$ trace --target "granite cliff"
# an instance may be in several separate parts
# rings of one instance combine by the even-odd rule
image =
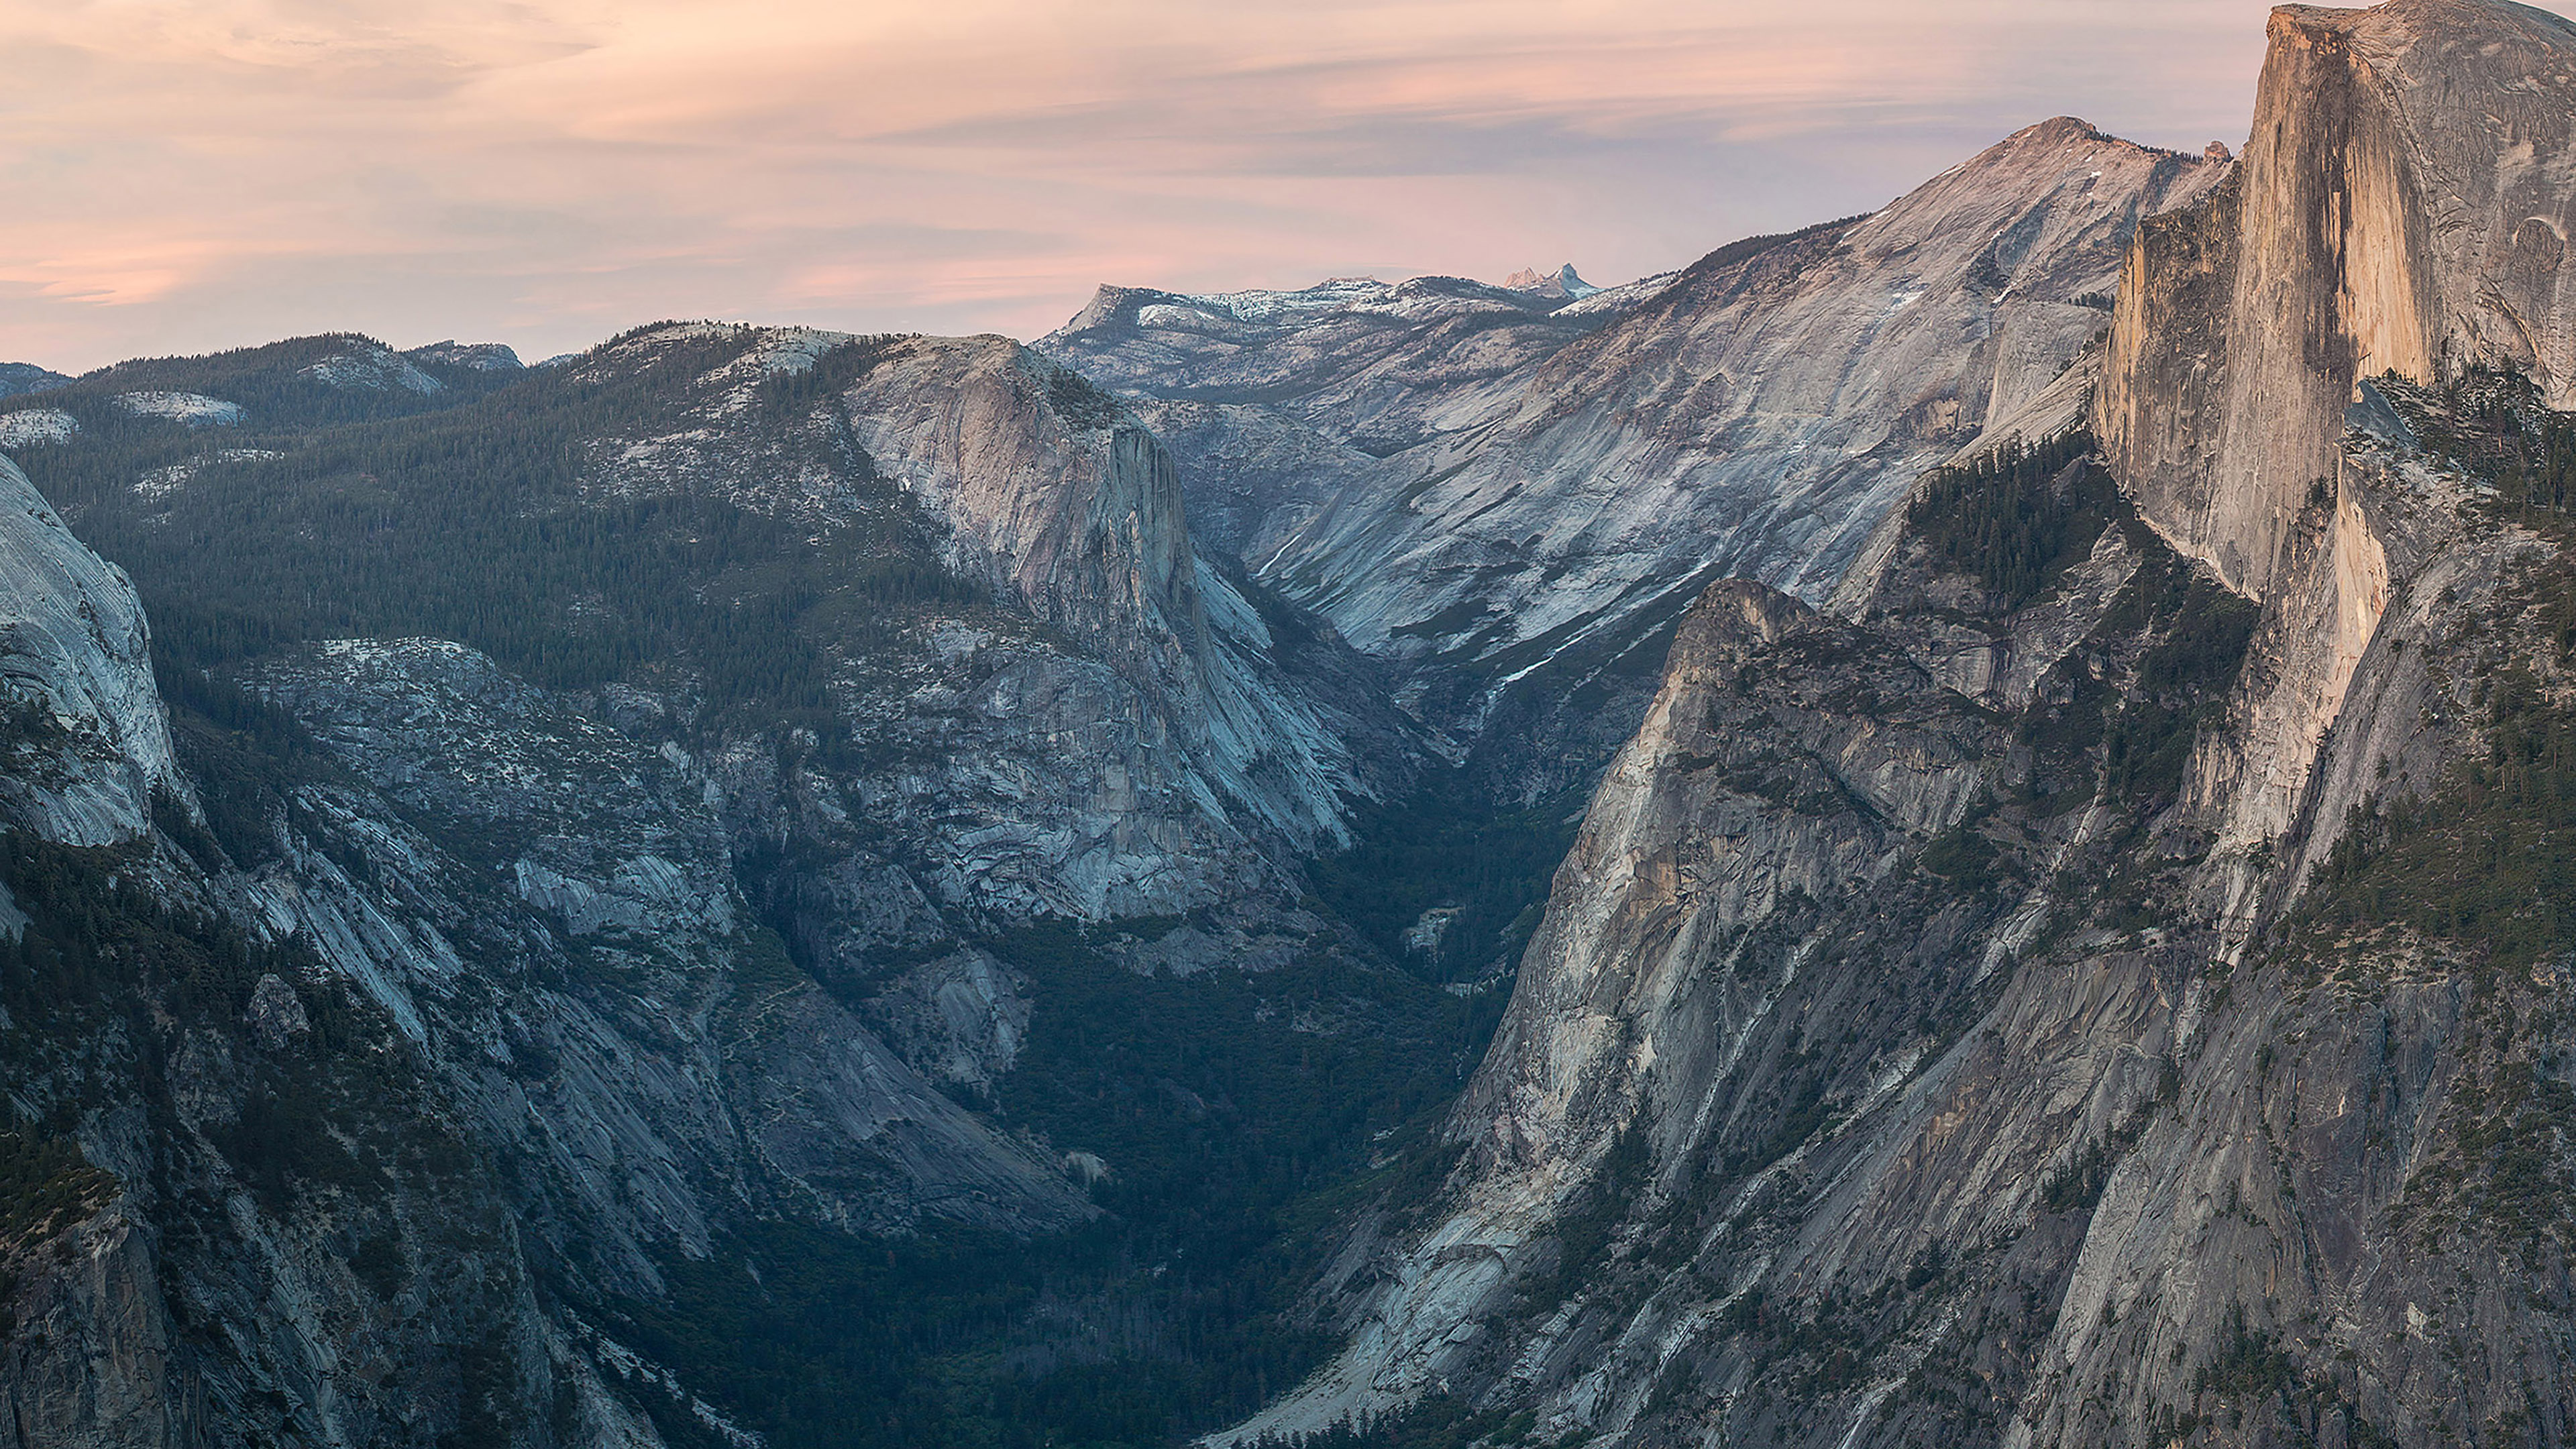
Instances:
[[[0,789],[0,1036],[13,1113],[0,1127],[0,1300],[8,1314],[0,1442],[33,1445],[753,1443],[742,1398],[676,1304],[732,1306],[715,1261],[810,1276],[818,1239],[856,1293],[913,1242],[1061,1237],[1103,1218],[1099,1197],[1160,1143],[1003,1085],[1032,1048],[1062,1072],[1093,972],[1280,966],[1367,971],[1299,901],[1296,861],[1340,838],[1348,803],[1405,776],[1411,739],[1327,632],[1197,558],[1168,457],[1114,400],[1013,343],[679,325],[637,331],[538,374],[479,347],[396,352],[350,336],[109,369],[46,395],[73,427],[20,447],[93,540],[133,562],[148,596],[76,538],[15,463],[0,460],[7,766]],[[1418,986],[1337,989],[1329,1027],[1263,1007],[1235,1045],[1255,1062],[1404,1027],[1367,1004],[1434,1017],[1447,999]],[[1043,1354],[1100,1355],[1101,1320],[1162,1313],[1130,1268],[1040,1326],[1003,1325]],[[132,396],[199,400],[136,414]]]
[[[1820,599],[1916,474],[2032,405],[2063,422],[2080,405],[2081,385],[2052,387],[2106,323],[2123,253],[2143,218],[2195,201],[2230,170],[2225,158],[2156,152],[2063,118],[2026,129],[1868,217],[1723,247],[1686,270],[1571,300],[1442,279],[1329,283],[1305,293],[1189,298],[1111,290],[1042,344],[1136,401],[1228,523],[1221,534],[1260,579],[1321,614],[1359,648],[1399,662],[1409,708],[1466,747],[1491,740],[1497,789],[1526,799],[1585,784],[1639,716],[1675,618],[1712,578],[1744,575]]]
[[[2277,11],[2247,159],[2197,204],[2146,224],[2129,250],[2090,430],[2036,425],[1999,453],[1927,474],[1822,610],[1756,581],[1712,585],[1686,615],[1652,707],[1595,795],[1495,1044],[1447,1125],[1448,1176],[1363,1225],[1312,1300],[1349,1345],[1334,1366],[1230,1438],[1368,1425],[1627,1443],[2134,1445],[2563,1442],[2575,1369],[2565,1257],[2571,1083],[2555,911],[2569,573],[2555,280],[2523,259],[2564,215],[2576,27],[2488,0],[2395,0],[2370,11]]]
[[[1421,280],[1207,297],[1110,289],[1045,345],[665,323],[532,370],[489,346],[394,349],[350,335],[112,368],[1,402],[0,691],[0,1444],[1159,1443],[1249,1413],[1221,1442],[2107,1446],[2564,1443],[2576,1390],[2576,1035],[2561,1001],[2576,938],[2576,430],[2556,249],[2576,184],[2576,27],[2501,0],[2396,0],[2371,11],[2279,11],[2245,160],[2147,151],[2062,119],[2024,131],[1872,216],[1744,243],[1624,289]],[[1494,1027],[1497,992],[1394,970],[1322,893],[1396,855],[1335,855],[1445,752],[1509,800],[1599,782]]]
[[[2556,167],[2576,126],[2576,84],[2566,73],[2567,21],[2541,10],[2464,0],[2455,4],[2392,4],[2355,12],[2286,5],[2273,13],[2253,135],[2240,166],[2208,204],[2140,229],[2119,293],[2118,322],[2096,414],[2106,453],[2161,529],[2249,594],[2262,594],[2284,547],[2283,528],[2315,481],[2331,478],[2343,411],[2358,380],[2391,372],[2419,383],[2455,378],[2470,368],[2510,369],[2531,379],[2552,408],[2576,400],[2561,265],[2571,193]]]

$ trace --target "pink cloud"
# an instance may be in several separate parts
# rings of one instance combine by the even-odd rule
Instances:
[[[499,338],[541,355],[662,315],[717,315],[883,329],[1045,331],[1105,280],[1196,288],[1292,284],[1353,270],[1486,274],[1566,260],[1610,279],[1676,266],[1735,236],[1871,207],[2021,124],[2065,111],[2163,145],[2242,139],[2266,7],[2257,0],[1971,0],[1938,9],[1888,0],[1769,3],[1183,3],[785,3],[756,8],[670,0],[476,0],[430,8],[365,0],[77,0],[0,16],[0,178],[14,211],[0,238],[0,356],[78,368],[141,352],[197,350],[324,328],[362,328],[403,344],[454,335]]]

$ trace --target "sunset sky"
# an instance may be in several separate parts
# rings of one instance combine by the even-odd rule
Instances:
[[[2183,148],[2244,140],[2267,6],[2254,0],[1850,0],[1585,3],[1258,3],[789,0],[758,6],[651,0],[166,0],[0,0],[0,356],[75,372],[131,355],[200,351],[322,330],[364,330],[403,347],[450,337],[508,341],[533,360],[650,319],[707,316],[875,330],[1046,332],[1107,281],[1199,290],[1301,285],[1334,274],[1482,276],[1568,261],[1604,283],[1673,267],[1738,236],[1870,209],[2026,122],[2070,113],[2137,140]]]

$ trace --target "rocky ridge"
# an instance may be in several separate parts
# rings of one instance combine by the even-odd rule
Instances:
[[[1405,736],[1330,639],[1195,556],[1168,459],[1115,402],[1013,344],[677,326],[632,333],[544,376],[508,417],[582,408],[594,431],[544,438],[570,476],[501,469],[515,538],[625,509],[627,574],[729,528],[758,547],[650,589],[762,620],[761,647],[815,639],[814,704],[761,697],[685,633],[621,678],[541,685],[471,646],[432,636],[321,637],[159,659],[182,704],[175,748],[134,586],[75,540],[14,464],[0,462],[0,559],[19,582],[10,651],[5,1050],[19,1127],[0,1146],[62,1167],[0,1210],[10,1260],[9,1432],[31,1444],[234,1442],[744,1443],[743,1430],[635,1342],[674,1274],[765,1222],[888,1238],[936,1221],[1008,1235],[1046,1234],[1096,1217],[1089,1189],[1124,1168],[1007,1127],[988,1110],[1032,1023],[1026,976],[991,943],[1030,921],[1171,914],[1156,927],[1085,937],[1174,973],[1305,957],[1323,933],[1297,906],[1289,864],[1340,829],[1341,797],[1404,769]],[[119,369],[58,399],[67,416],[102,419],[147,380],[241,408],[240,447],[206,451],[184,417],[150,413],[76,433],[47,464],[94,534],[132,551],[188,636],[281,546],[320,591],[342,470],[328,419],[434,406],[431,434],[509,447],[452,369],[432,394],[338,337],[201,365]],[[592,590],[563,603],[549,640],[590,640],[633,597]],[[377,553],[367,595],[437,619],[435,588],[387,588],[405,564]],[[430,528],[389,507],[370,528],[433,554],[475,514]],[[199,552],[156,543],[214,534],[227,576],[174,578]],[[305,528],[224,532],[251,495]],[[827,610],[834,632],[767,612],[773,589]],[[472,491],[436,478],[408,496],[443,509]]]
[[[1406,406],[1359,412],[1342,339],[1366,310],[1319,287],[1299,313],[1298,348],[1177,340],[1110,292],[1043,344],[1140,403],[1189,471],[1238,515],[1239,549],[1256,576],[1317,611],[1360,648],[1404,663],[1409,708],[1456,737],[1536,738],[1540,758],[1507,768],[1508,791],[1529,796],[1583,781],[1616,740],[1580,743],[1592,717],[1627,730],[1651,689],[1652,661],[1682,609],[1713,577],[1741,574],[1820,599],[1915,476],[2044,396],[2106,322],[2123,252],[2140,219],[2196,200],[2229,170],[2223,156],[2189,157],[2141,148],[2064,118],[2027,129],[1870,217],[1723,248],[1682,273],[1590,296],[1462,347],[1438,329],[1357,375],[1405,383]],[[1521,698],[1583,699],[1574,714]]]
[[[2532,885],[2468,925],[2487,838],[2553,860],[2555,808],[2495,794],[2565,683],[2566,537],[2531,450],[2565,430],[2552,387],[2493,330],[2500,298],[2542,338],[2561,323],[2484,278],[2496,255],[2435,223],[2450,204],[2406,175],[2505,176],[2528,214],[2558,216],[2566,105],[2549,100],[2576,38],[2556,17],[2486,0],[2395,0],[2369,12],[2279,11],[2244,169],[2196,207],[2148,225],[2127,264],[2096,413],[2102,470],[2087,434],[1930,475],[1826,613],[1750,581],[1712,586],[1685,619],[1652,710],[1596,794],[1494,1047],[1447,1128],[1458,1162],[1441,1192],[1353,1237],[1316,1304],[1349,1338],[1341,1360],[1232,1440],[1410,1412],[1493,1432],[1632,1443],[2431,1444],[2490,1434],[2565,1437],[2572,1317],[2562,1258],[2566,1031],[2551,1004],[2565,947],[2515,925]]]
[[[1526,268],[1507,277],[1502,284],[1506,288],[1532,292],[1546,297],[1579,300],[1604,289],[1587,282],[1578,275],[1570,262],[1555,271],[1542,274],[1534,268]]]

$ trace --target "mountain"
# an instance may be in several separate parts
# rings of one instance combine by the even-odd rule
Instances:
[[[1037,345],[1117,392],[1165,439],[1189,477],[1193,520],[1208,544],[1254,561],[1264,556],[1265,543],[1302,523],[1355,474],[1490,412],[1510,395],[1516,374],[1592,328],[1659,279],[1572,306],[1561,298],[1461,279],[1430,277],[1392,284],[1361,278],[1335,279],[1304,290],[1196,296],[1104,286],[1082,313]]]
[[[2026,129],[1871,216],[1723,247],[1686,270],[1571,302],[1438,282],[1317,288],[1293,307],[1247,300],[1263,331],[1251,345],[1178,316],[1104,297],[1041,344],[1132,399],[1236,524],[1226,534],[1257,577],[1323,617],[1356,646],[1400,665],[1408,708],[1464,746],[1489,737],[1497,789],[1524,800],[1588,782],[1641,713],[1674,621],[1711,579],[1746,575],[1820,599],[1916,476],[2027,406],[2070,417],[2082,387],[2060,378],[2105,324],[2122,256],[2142,218],[2198,199],[2230,169],[2224,161],[2144,149],[2064,118]]]
[[[46,455],[47,485],[99,546],[134,570],[165,629],[235,630],[246,616],[274,637],[464,637],[551,686],[640,690],[630,707],[673,719],[790,705],[857,730],[852,779],[898,836],[978,816],[981,862],[933,892],[1008,917],[1049,910],[1082,919],[1188,910],[1276,879],[1279,854],[1338,838],[1342,794],[1376,795],[1353,746],[1385,735],[1368,768],[1402,769],[1400,729],[1351,688],[1330,703],[1283,676],[1269,616],[1191,547],[1172,467],[1151,438],[1084,382],[999,339],[863,339],[809,331],[673,324],[627,335],[570,365],[529,376],[451,364],[440,374],[363,340],[317,339],[186,365],[184,395],[239,414],[219,448],[165,425],[134,432],[132,385],[183,364],[125,364],[46,397],[89,441]],[[506,538],[524,512],[629,528],[629,538]],[[1088,736],[1095,775],[1067,775],[1027,753]],[[455,578],[450,561],[479,538],[494,578]],[[321,424],[417,415],[410,429],[332,432]],[[494,447],[519,462],[491,477],[471,460]],[[512,591],[514,613],[490,611],[492,589]],[[306,520],[294,530],[263,526],[280,513]],[[360,523],[352,506],[391,510]]]
[[[1000,1415],[1035,1373],[1058,1421],[1249,1410],[1271,1365],[1292,1378],[1309,1348],[1266,1339],[1248,1248],[1284,1201],[1367,1167],[1369,1144],[1451,1093],[1492,1010],[1391,968],[1313,908],[1298,862],[1346,837],[1352,807],[1405,786],[1414,744],[1360,662],[1302,614],[1197,557],[1168,457],[1114,400],[1016,344],[675,323],[625,334],[556,369],[514,371],[344,335],[104,369],[42,398],[65,432],[0,469],[10,601],[0,1056],[14,1089],[5,1153],[9,1430],[21,1443],[698,1443],[766,1433],[900,1444]],[[1113,1356],[1172,1366],[1139,1410],[1097,1366]],[[820,1397],[780,1401],[768,1386],[783,1362]],[[908,1388],[936,1368],[965,1404]]]
[[[1582,280],[1570,262],[1554,272],[1542,274],[1534,269],[1524,269],[1506,278],[1502,285],[1510,289],[1531,292],[1547,297],[1579,300],[1604,289]]]
[[[68,377],[31,364],[21,363],[0,363],[0,397],[9,397],[25,393],[42,391],[70,381]]]
[[[2395,0],[2371,11],[2279,11],[2245,156],[2149,152],[2062,119],[2024,131],[1874,215],[1727,247],[1682,272],[1580,297],[1445,278],[1206,296],[1110,288],[1045,344],[663,322],[531,368],[490,344],[397,349],[353,333],[100,369],[0,412],[0,1445],[1258,1445],[2365,1446],[2564,1441],[2570,1433],[2576,1047],[2562,1002],[2576,879],[2576,409],[2554,238],[2576,210],[2576,25],[2498,0]]]
[[[1651,709],[1595,794],[1491,1050],[1447,1123],[1436,1185],[1392,1193],[1346,1242],[1309,1304],[1346,1342],[1335,1365],[1227,1439],[1859,1444],[2434,1444],[2509,1432],[2552,1443],[2566,1436],[2571,1300],[2563,1268],[2576,1094],[2559,998],[2568,806],[2569,461],[2561,305],[2538,236],[2564,231],[2576,193],[2553,166],[2576,122],[2576,25],[2497,0],[2394,0],[2369,11],[2277,10],[2249,149],[2235,172],[2131,241],[2091,408],[1924,477],[1823,608],[1753,579],[1711,585],[1685,615]]]

